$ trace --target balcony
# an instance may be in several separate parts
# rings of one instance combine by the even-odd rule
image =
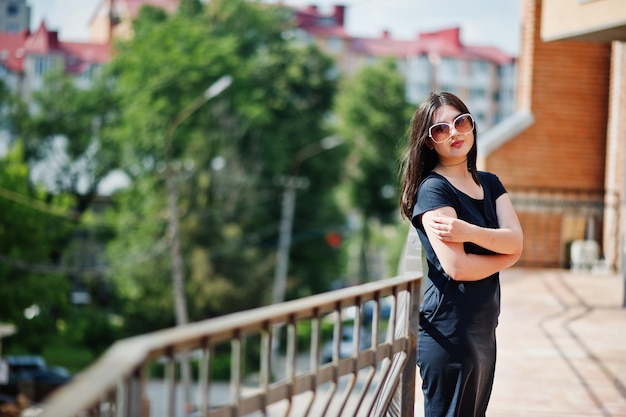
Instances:
[[[413,400],[414,342],[411,335],[414,322],[402,323],[404,318],[414,317],[420,278],[398,277],[189,325],[184,328],[167,330],[119,342],[95,364],[72,383],[51,396],[44,405],[42,416],[64,417],[90,415],[103,416],[359,416],[406,415],[423,416],[419,379]],[[623,306],[625,281],[621,275],[605,272],[513,268],[502,272],[502,310],[498,331],[498,363],[489,413],[490,417],[622,416],[626,414],[626,312]],[[319,329],[326,320],[334,321],[336,334],[341,334],[342,312],[368,302],[375,303],[370,328],[380,334],[371,336],[372,346],[353,349],[349,357],[335,356],[330,363],[321,364]],[[193,350],[205,368],[209,367],[211,346],[217,340],[230,342],[234,360],[229,381],[214,381],[201,377],[192,383],[194,409],[185,412],[181,381],[176,378],[176,358],[179,352]],[[242,335],[256,333],[260,335],[262,350],[260,357],[262,371],[257,378],[242,378],[242,362],[238,360],[249,346]],[[311,321],[311,349],[298,347],[295,335],[301,320]],[[275,324],[284,328],[286,351],[272,349],[272,328]],[[147,364],[161,361],[168,369],[161,379],[147,377]],[[375,327],[383,321],[383,299],[393,300],[389,322],[384,326]],[[368,319],[359,322],[361,315],[352,315],[353,324],[367,326]],[[382,331],[384,327],[397,331]]]

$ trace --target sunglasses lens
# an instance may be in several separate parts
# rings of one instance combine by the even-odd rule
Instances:
[[[469,133],[473,128],[473,121],[470,115],[466,114],[467,115],[462,115],[456,118],[454,122],[455,130],[458,132],[462,134]]]
[[[433,125],[430,129],[431,138],[436,142],[442,142],[448,139],[450,135],[450,126],[446,124],[441,123]]]

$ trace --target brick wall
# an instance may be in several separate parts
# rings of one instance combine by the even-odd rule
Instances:
[[[604,185],[609,81],[611,48],[608,44],[573,41],[561,41],[543,42],[540,37],[541,0],[522,0],[522,17],[523,21],[522,46],[519,59],[518,107],[529,108],[535,119],[534,125],[490,155],[486,162],[486,168],[497,173],[507,185],[565,188],[601,189]]]
[[[605,168],[611,49],[609,44],[574,41],[559,41],[543,42],[540,37],[541,0],[522,0],[522,29],[520,55],[518,62],[518,75],[517,108],[532,111],[535,121],[532,126],[488,156],[484,162],[484,169],[496,173],[508,188],[521,187],[599,190],[605,187]],[[524,228],[526,259],[539,248],[544,248],[542,253],[550,256],[545,265],[552,264],[563,265],[563,251],[572,235],[583,233],[568,229],[568,224],[580,224],[580,221],[570,222],[552,220],[548,227],[532,213],[519,213]]]

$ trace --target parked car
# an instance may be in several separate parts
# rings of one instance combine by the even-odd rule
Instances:
[[[353,352],[354,340],[354,330],[353,326],[343,326],[341,330],[341,338],[339,342],[339,357],[343,358],[351,356]],[[331,362],[333,358],[333,339],[332,339],[323,344],[321,351],[321,362],[326,363]],[[361,327],[359,342],[359,351],[368,349],[371,345],[371,334],[367,328]]]
[[[380,301],[379,314],[380,319],[384,320],[388,320],[391,314],[392,306],[391,302],[389,298],[385,298]],[[374,313],[374,305],[375,305],[373,301],[367,301],[363,306],[363,323],[368,324],[372,322]]]
[[[8,366],[9,373],[7,384],[0,385],[0,393],[15,398],[20,392],[26,395],[31,402],[41,402],[47,395],[60,386],[64,385],[71,379],[71,375],[65,368],[59,367],[49,367],[41,356],[33,355],[11,355],[4,358]]]

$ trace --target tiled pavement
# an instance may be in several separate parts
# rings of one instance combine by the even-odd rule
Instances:
[[[487,415],[491,417],[626,417],[626,308],[622,307],[624,295],[624,280],[621,275],[572,272],[568,270],[537,270],[515,268],[502,272],[502,309],[498,331],[498,360],[494,389]],[[418,393],[415,416],[423,416],[420,393]]]

